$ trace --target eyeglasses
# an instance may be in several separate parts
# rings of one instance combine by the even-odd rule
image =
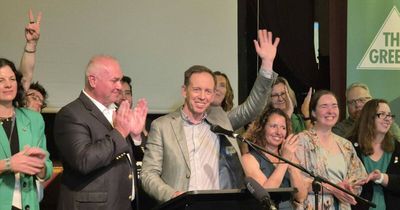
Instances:
[[[278,97],[285,98],[283,97],[287,94],[284,92],[281,93],[273,94],[272,93],[271,98],[280,98]]]
[[[47,107],[47,105],[44,101],[44,99],[43,99],[35,94],[36,93],[27,93],[26,96],[31,98],[35,101],[41,104],[41,107],[42,109]]]
[[[364,104],[372,98],[370,97],[360,97],[360,98],[347,101],[347,104],[352,106],[356,106],[358,103],[363,104]]]
[[[376,115],[379,119],[390,120],[394,119],[395,117],[396,116],[390,113],[377,113]]]

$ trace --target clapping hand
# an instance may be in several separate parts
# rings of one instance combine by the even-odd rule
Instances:
[[[45,162],[46,154],[42,149],[35,147],[33,147],[25,146],[24,150],[21,151],[12,156],[10,160],[11,170],[16,173],[24,173],[30,175],[35,175],[40,173],[45,167]]]
[[[143,130],[145,126],[146,119],[148,110],[147,101],[144,99],[139,99],[139,100],[135,108],[132,110],[131,115],[132,119],[131,124],[131,134],[134,136],[139,136]]]
[[[298,145],[298,135],[290,134],[283,142],[281,148],[281,156],[290,161],[293,157],[297,149]]]
[[[351,204],[352,205],[356,205],[357,203],[354,197],[346,193],[335,188],[335,189],[332,190],[332,192],[335,196],[337,198],[342,202]],[[353,186],[347,181],[349,180],[344,180],[341,182],[337,183],[337,185],[350,192],[353,192]]]
[[[375,170],[371,172],[365,180],[365,183],[368,183],[370,181],[375,181],[380,179],[382,174],[380,171],[381,170]]]
[[[114,112],[113,117],[113,124],[115,129],[119,131],[121,135],[125,138],[129,135],[131,128],[130,128],[132,120],[131,111],[129,106],[130,106],[128,101],[125,100],[121,102],[119,107],[117,111]]]

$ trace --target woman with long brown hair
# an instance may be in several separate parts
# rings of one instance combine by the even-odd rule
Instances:
[[[388,102],[382,99],[372,99],[365,104],[362,110],[353,130],[351,139],[356,149],[358,155],[362,161],[369,175],[365,181],[361,196],[373,202],[377,205],[376,209],[398,209],[398,202],[400,199],[400,165],[399,161],[400,153],[400,145],[393,137],[389,130],[394,120],[394,116],[391,112]],[[368,209],[368,206],[358,204],[352,209]]]
[[[285,163],[279,161],[279,159],[267,153],[260,154],[250,148],[250,152],[242,156],[242,160],[243,166],[246,176],[250,177],[257,181],[259,184],[265,188],[296,187],[298,190],[293,199],[288,196],[283,197],[274,203],[279,204],[279,209],[294,209],[293,203],[303,203],[306,196],[306,192],[302,181],[302,177],[299,170]],[[246,137],[253,140],[258,145],[268,151],[277,155],[280,155],[286,159],[295,162],[299,162],[294,155],[297,148],[297,135],[291,134],[290,120],[286,114],[280,109],[275,109],[273,108],[268,110],[256,121],[250,126],[246,134]]]

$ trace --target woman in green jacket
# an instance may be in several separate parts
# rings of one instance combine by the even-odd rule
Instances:
[[[0,57],[0,157],[0,209],[27,209],[34,210],[39,209],[39,204],[36,185],[36,180],[43,181],[51,177],[52,171],[52,164],[49,159],[49,155],[46,149],[46,141],[44,131],[44,122],[42,116],[38,113],[21,107],[23,106],[24,93],[21,81],[22,77],[12,62]]]

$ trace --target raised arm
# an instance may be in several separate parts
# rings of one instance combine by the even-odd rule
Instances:
[[[22,81],[23,86],[25,90],[28,90],[33,78],[33,73],[35,65],[36,48],[40,35],[40,23],[42,15],[40,11],[36,19],[36,22],[31,9],[29,11],[29,22],[27,26],[25,28],[25,32],[26,44],[24,50],[24,52],[22,56],[20,66],[20,70],[23,76]]]
[[[255,48],[257,53],[260,57],[262,61],[260,72],[246,101],[231,110],[228,114],[228,116],[234,130],[235,130],[254,120],[262,111],[267,103],[267,99],[274,81],[278,75],[272,70],[274,60],[276,56],[277,48],[280,40],[277,36],[273,42],[273,37],[272,32],[268,32],[267,30],[258,30],[258,40],[254,40]]]

